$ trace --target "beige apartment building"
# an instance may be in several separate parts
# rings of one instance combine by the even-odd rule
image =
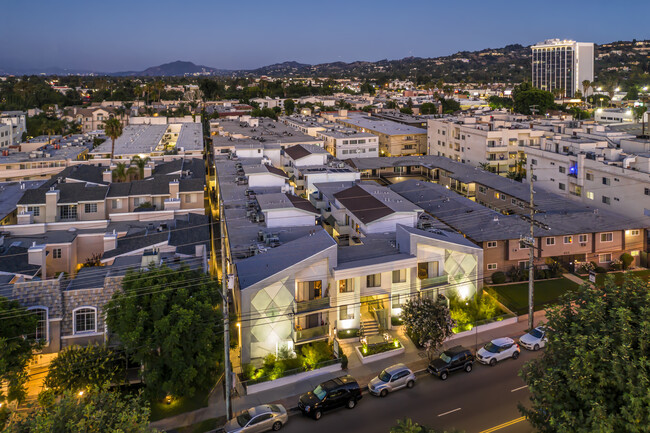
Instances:
[[[378,137],[379,149],[380,156],[395,156],[422,155],[427,153],[427,130],[422,128],[415,127],[388,120],[381,119],[367,115],[352,114],[346,117],[337,117],[336,121],[343,125],[354,129],[363,133],[369,133]]]
[[[543,135],[543,131],[533,130],[531,125],[524,116],[493,113],[489,115],[448,117],[428,120],[428,154],[446,157],[455,161],[469,164],[475,167],[488,164],[490,170],[498,174],[506,174],[510,171],[516,170],[518,165],[524,164],[526,147],[539,144],[540,139]]]

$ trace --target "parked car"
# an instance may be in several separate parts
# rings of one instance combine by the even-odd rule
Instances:
[[[493,340],[487,344],[477,352],[477,360],[482,363],[487,365],[494,366],[499,361],[509,358],[515,359],[519,358],[520,350],[519,346],[512,338],[506,337]]]
[[[547,340],[546,331],[546,327],[541,326],[531,330],[531,331],[519,338],[519,344],[525,348],[529,350],[537,351],[541,348],[545,347]]]
[[[314,390],[300,396],[298,406],[302,413],[310,416],[317,420],[321,418],[323,412],[344,406],[350,409],[354,408],[359,400],[362,398],[361,391],[358,383],[352,376],[346,375],[326,381],[317,386]]]
[[[384,397],[390,392],[406,387],[408,388],[412,388],[416,381],[415,374],[407,367],[403,364],[396,364],[385,369],[376,377],[369,382],[368,387],[370,393],[377,396]]]
[[[462,346],[455,346],[441,353],[439,357],[430,362],[427,370],[430,374],[438,376],[441,380],[447,380],[449,373],[456,371],[463,370],[468,373],[472,371],[474,359],[474,356],[469,349],[467,349]]]
[[[240,413],[220,429],[217,430],[217,433],[254,433],[270,431],[278,431],[288,422],[288,415],[286,410],[281,404],[271,404],[269,405],[262,405],[251,408]]]

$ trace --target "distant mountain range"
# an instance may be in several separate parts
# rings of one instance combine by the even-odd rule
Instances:
[[[349,63],[335,62],[312,65],[289,61],[249,70],[235,70],[219,69],[186,61],[176,61],[148,68],[141,71],[126,71],[109,73],[96,71],[55,68],[13,70],[10,68],[0,69],[0,75],[12,74],[17,75],[68,75],[149,76],[236,76],[240,77],[264,75],[274,77],[282,76],[373,77],[384,75],[399,77],[417,77],[430,78],[443,77],[447,80],[484,81],[490,82],[521,81],[529,76],[530,64],[530,47],[515,44],[495,49],[490,48],[472,52],[466,51],[447,56],[432,58],[409,57],[397,60],[380,60],[375,62],[357,61]],[[636,69],[647,73],[649,68],[648,41],[640,46],[638,42],[619,41],[596,46],[596,73],[601,69],[613,69],[626,71]]]

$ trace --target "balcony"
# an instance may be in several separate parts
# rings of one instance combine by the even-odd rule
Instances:
[[[325,338],[329,336],[329,323],[324,325],[305,329],[295,329],[295,343],[303,342]]]
[[[330,306],[330,297],[325,297],[317,299],[302,301],[296,301],[296,313],[300,314],[301,313],[309,312],[329,308]]]
[[[420,280],[421,288],[422,289],[430,288],[448,284],[448,275],[443,275],[441,276],[423,279]]]

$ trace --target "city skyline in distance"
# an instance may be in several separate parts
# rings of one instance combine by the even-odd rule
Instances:
[[[510,1],[502,1],[488,5],[474,0],[464,2],[463,6],[415,1],[398,5],[387,2],[347,2],[333,1],[326,4],[308,4],[292,1],[269,4],[252,1],[245,7],[233,4],[218,4],[200,0],[184,3],[182,9],[172,1],[130,3],[119,0],[107,8],[72,0],[60,9],[52,10],[47,2],[37,0],[28,4],[12,1],[5,10],[9,16],[24,16],[30,25],[19,19],[7,20],[0,30],[0,38],[10,42],[0,54],[0,70],[27,70],[49,68],[110,73],[125,71],[141,71],[152,66],[182,60],[218,69],[232,70],[253,69],[287,61],[311,64],[341,62],[391,60],[409,57],[439,57],[459,52],[501,47],[512,44],[532,45],[542,40],[555,37],[587,42],[603,43],[621,40],[644,39],[643,10],[650,12],[650,5],[641,1],[633,8],[610,8],[602,1],[591,2],[589,7],[552,1],[544,8],[535,10]],[[606,12],[611,22],[625,25],[593,26]]]

